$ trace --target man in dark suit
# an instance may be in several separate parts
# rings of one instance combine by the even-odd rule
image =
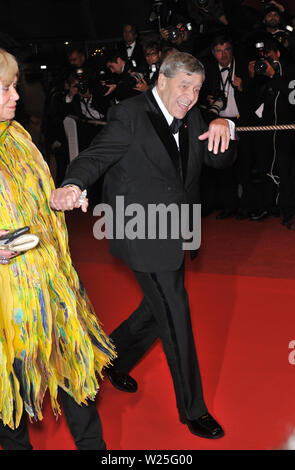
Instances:
[[[114,74],[114,79],[112,84],[105,85],[110,89],[104,95],[115,98],[116,102],[119,102],[125,99],[130,98],[139,94],[139,90],[136,90],[137,79],[133,78],[132,80],[132,74],[135,70],[130,61],[126,62],[122,53],[117,50],[109,51],[108,57],[106,59],[106,65],[109,70]]]
[[[125,24],[123,27],[123,42],[118,45],[118,49],[121,55],[127,63],[127,61],[131,61],[129,62],[136,61],[136,67],[139,68],[143,65],[144,61],[144,56],[142,47],[138,40],[138,35],[136,26],[132,24]]]
[[[204,62],[206,74],[206,79],[203,86],[200,101],[202,112],[206,121],[209,122],[217,116],[230,119],[241,126],[249,124],[249,110],[247,90],[249,81],[248,68],[247,61],[237,53],[234,56],[232,40],[226,35],[220,35],[215,38],[211,45],[212,58]],[[205,180],[203,185],[206,193],[206,187],[210,194],[204,194],[204,197],[209,206],[211,199],[215,193],[215,202],[211,202],[213,209],[216,203],[220,205],[222,210],[217,216],[217,220],[232,217],[236,214],[240,204],[238,193],[238,184],[246,184],[250,172],[249,161],[249,155],[244,153],[247,146],[245,144],[246,136],[240,136],[238,151],[238,158],[236,164],[230,168],[219,170],[213,170],[205,171],[203,177]],[[212,182],[215,186],[215,191],[212,191]]]
[[[230,139],[230,123],[222,118],[210,123],[209,131],[196,105],[204,77],[204,69],[198,60],[189,54],[177,52],[168,56],[161,65],[157,85],[139,96],[125,101],[111,108],[108,125],[93,142],[91,146],[72,162],[62,186],[53,192],[50,206],[56,210],[68,210],[79,206],[81,191],[94,181],[98,176],[105,172],[105,201],[115,209],[117,195],[124,196],[125,203],[129,208],[140,205],[146,215],[151,205],[160,203],[167,208],[187,204],[194,210],[195,204],[199,202],[199,181],[202,164],[206,163],[217,168],[232,164],[235,157],[235,145]],[[159,336],[161,339],[173,380],[178,410],[183,423],[187,424],[193,434],[212,439],[224,436],[224,430],[208,412],[203,396],[201,380],[191,324],[187,292],[184,286],[184,260],[183,237],[169,238],[137,237],[133,239],[116,234],[118,238],[110,239],[111,254],[120,257],[133,270],[144,294],[141,304],[111,335],[116,345],[118,358],[108,376],[114,386],[123,391],[136,392],[137,382],[127,374]],[[167,227],[167,234],[172,233],[172,225],[180,221],[171,219],[171,225]],[[87,202],[83,201],[82,210],[87,210]],[[115,216],[121,217],[125,215],[120,213]]]

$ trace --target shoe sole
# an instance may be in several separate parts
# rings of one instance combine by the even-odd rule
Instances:
[[[196,432],[197,431],[192,430],[189,425],[187,425],[189,429],[190,432],[195,435],[202,438],[209,439],[219,439],[223,437],[224,437],[225,434],[223,430],[222,434],[219,434],[215,436],[209,435],[206,436]]]
[[[112,378],[107,375],[109,380],[113,386],[115,388],[119,390],[120,391],[122,391],[128,393],[136,393],[138,388],[137,385],[135,390],[126,390],[126,388],[121,387],[116,384],[112,379]]]

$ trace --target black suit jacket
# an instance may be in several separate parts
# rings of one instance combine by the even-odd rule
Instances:
[[[136,41],[132,54],[129,58],[128,56],[126,43],[124,42],[123,42],[118,45],[118,49],[120,53],[123,57],[122,58],[126,61],[130,61],[134,60],[136,63],[136,69],[140,69],[141,67],[144,63],[144,56],[143,49],[141,45],[138,41]]]
[[[200,202],[200,174],[203,162],[218,169],[231,165],[235,158],[235,142],[231,142],[228,150],[222,154],[215,155],[207,150],[207,142],[198,141],[198,136],[208,129],[198,108],[194,107],[187,115],[187,127],[183,127],[185,136],[181,135],[182,150],[187,156],[185,181],[181,180],[178,170],[179,154],[176,143],[165,118],[155,102],[152,92],[149,90],[140,96],[132,98],[112,107],[109,114],[109,123],[93,141],[91,146],[80,154],[70,165],[63,185],[72,183],[84,188],[89,186],[105,172],[104,189],[105,202],[115,208],[117,195],[124,196],[125,206],[135,203],[147,208],[147,204],[191,204]],[[127,265],[136,271],[149,272],[176,270],[181,266],[184,258],[182,247],[183,240],[181,238],[164,240],[158,239],[110,239],[110,249],[112,254],[124,260]]]

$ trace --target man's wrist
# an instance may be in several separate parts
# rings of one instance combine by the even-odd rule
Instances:
[[[71,190],[72,190],[73,193],[78,197],[79,197],[81,193],[81,189],[76,185],[72,184],[68,184],[63,187],[63,188],[67,188]]]
[[[236,139],[235,130],[235,123],[229,119],[226,119],[229,125],[230,134],[230,138],[231,140],[235,140]]]

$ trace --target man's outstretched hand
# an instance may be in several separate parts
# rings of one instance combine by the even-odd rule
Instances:
[[[82,212],[87,212],[88,204],[88,199],[86,198],[83,202],[81,206],[80,205],[79,199],[82,193],[81,189],[78,186],[73,185],[60,188],[56,189],[52,192],[50,200],[50,207],[55,210],[66,211],[81,207]]]
[[[228,121],[225,119],[219,118],[214,120],[210,123],[208,131],[199,136],[199,140],[203,141],[208,139],[208,150],[214,152],[212,153],[217,154],[219,150],[219,144],[220,146],[220,151],[225,152],[228,148],[230,140],[230,129]]]

